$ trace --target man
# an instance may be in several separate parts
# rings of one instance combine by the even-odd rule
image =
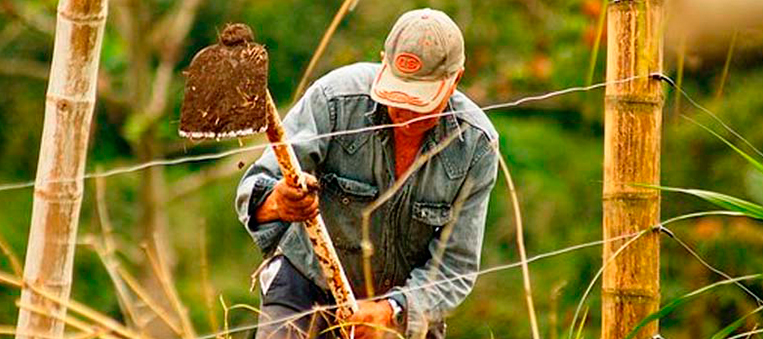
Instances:
[[[239,216],[256,243],[271,260],[261,274],[262,312],[257,338],[303,336],[327,328],[324,318],[295,315],[333,302],[300,221],[321,213],[356,297],[367,298],[365,284],[369,283],[383,299],[359,302],[359,309],[349,321],[371,324],[355,328],[355,338],[372,338],[380,335],[379,327],[395,329],[407,337],[444,338],[444,317],[464,299],[473,286],[478,268],[488,199],[497,174],[496,132],[484,113],[470,100],[455,89],[464,71],[464,44],[460,29],[445,13],[429,9],[409,11],[398,19],[386,40],[382,64],[359,63],[335,70],[315,82],[285,118],[284,125],[303,169],[316,175],[307,175],[308,187],[319,187],[318,192],[289,187],[282,179],[273,153],[268,151],[247,171],[238,188],[236,204]],[[373,250],[372,281],[365,281],[361,245],[361,214],[364,208],[386,191],[410,168],[417,156],[431,150],[454,133],[461,134],[414,172],[397,192],[371,215],[370,238]],[[400,124],[395,127],[341,134],[330,137],[315,137],[328,133],[369,128],[392,123]],[[440,239],[443,228],[450,230],[447,239]],[[441,251],[441,260],[431,259]],[[278,321],[294,315],[290,322]],[[405,122],[429,116],[409,124]]]

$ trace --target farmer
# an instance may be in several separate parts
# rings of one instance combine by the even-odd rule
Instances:
[[[321,212],[356,298],[366,298],[366,284],[371,284],[379,299],[359,302],[359,309],[350,320],[374,325],[355,327],[355,338],[378,338],[382,327],[393,329],[407,337],[443,338],[445,334],[444,317],[463,301],[472,288],[478,269],[489,195],[497,175],[496,132],[485,114],[465,95],[455,90],[464,70],[464,43],[460,29],[445,13],[430,9],[421,9],[405,13],[397,21],[386,40],[381,64],[359,63],[339,68],[316,81],[285,118],[284,125],[303,170],[315,176],[306,174],[308,187],[321,187],[316,191],[290,187],[282,178],[274,154],[269,150],[246,172],[237,189],[236,207],[241,220],[269,261],[260,276],[263,313],[256,338],[302,337],[320,332],[328,326],[324,317],[305,316],[289,322],[277,321],[313,309],[313,305],[329,305],[333,302],[301,222]],[[370,216],[370,241],[373,249],[371,282],[364,279],[362,247],[362,210],[391,187],[412,165],[418,156],[431,150],[454,133],[461,134],[416,170],[399,190]],[[427,116],[431,118],[392,128],[367,129]],[[318,138],[327,133],[364,129],[368,130]],[[441,238],[444,228],[448,239]],[[441,260],[432,259],[441,253]]]

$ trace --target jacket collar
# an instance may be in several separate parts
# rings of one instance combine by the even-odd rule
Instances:
[[[470,163],[462,159],[467,153],[467,145],[463,134],[457,140],[453,140],[450,145],[434,156],[438,158],[442,161],[447,174],[450,179],[455,179],[464,176],[468,170]],[[440,118],[438,125],[427,132],[422,147],[422,153],[432,149],[445,139],[454,133],[463,133],[465,128],[470,125],[459,123],[457,115],[445,115]],[[365,115],[369,125],[377,126],[393,123],[389,117],[386,106],[374,102],[374,109]],[[384,141],[388,140],[392,134],[392,129],[385,129],[378,132]],[[451,112],[454,105],[451,99],[443,112]]]

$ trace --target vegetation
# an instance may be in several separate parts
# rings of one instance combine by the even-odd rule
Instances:
[[[109,273],[96,250],[106,223],[113,234],[114,261],[151,290],[162,291],[141,243],[165,251],[179,297],[189,310],[190,321],[198,334],[255,323],[256,314],[240,304],[258,305],[258,293],[249,292],[249,276],[262,259],[233,212],[233,197],[240,174],[239,161],[249,165],[259,154],[251,151],[216,160],[155,167],[107,176],[97,191],[96,180],[86,180],[74,267],[73,298],[118,320],[127,322]],[[216,40],[216,35],[226,22],[245,21],[255,30],[255,39],[267,47],[270,54],[270,90],[285,113],[309,60],[342,1],[219,1],[113,0],[111,4],[102,49],[97,103],[85,172],[92,173],[133,166],[154,159],[173,159],[240,148],[237,141],[191,143],[176,136],[183,82],[181,73],[197,50]],[[377,61],[387,32],[400,12],[427,5],[445,10],[463,27],[467,47],[467,70],[460,88],[481,105],[509,102],[522,97],[586,84],[590,68],[594,68],[592,84],[603,82],[605,38],[597,58],[592,58],[603,0],[522,0],[516,1],[402,0],[389,7],[370,0],[361,0],[338,26],[312,78],[352,61]],[[488,112],[501,135],[500,149],[512,172],[524,220],[525,244],[529,257],[601,239],[604,90],[596,89]],[[676,80],[693,99],[710,109],[754,146],[763,147],[763,95],[763,6],[749,1],[670,1],[665,24],[665,74]],[[1,0],[0,11],[0,184],[33,181],[40,146],[48,69],[52,55],[56,0]],[[663,120],[661,185],[723,193],[757,205],[763,205],[763,172],[716,136],[681,116],[687,116],[726,138],[759,164],[762,157],[667,85]],[[726,279],[709,270],[678,243],[663,236],[661,243],[661,308],[678,299],[681,305],[659,315],[661,335],[671,339],[708,338],[725,328],[734,333],[747,332],[763,321],[756,300],[732,283],[712,285]],[[509,269],[481,275],[471,296],[451,317],[448,328],[450,338],[528,338],[531,332],[520,269]],[[601,266],[601,247],[594,246],[530,263],[535,308],[543,338],[566,336],[583,293]],[[704,260],[735,278],[761,273],[763,240],[760,221],[748,217],[704,216],[667,225],[675,236],[691,246]],[[482,262],[485,268],[519,261],[507,183],[501,178],[492,198]],[[33,189],[0,190],[0,235],[13,253],[24,258],[32,212]],[[718,207],[691,195],[662,192],[661,219]],[[595,290],[583,306],[588,310],[579,337],[598,338],[601,321],[601,295]],[[18,288],[0,284],[0,324],[16,324]],[[761,279],[739,281],[755,294],[763,295]],[[14,265],[6,255],[0,255],[0,271],[13,272]],[[152,231],[161,230],[163,245],[150,243]],[[691,293],[713,285],[707,293]],[[265,142],[255,137],[248,144]]]

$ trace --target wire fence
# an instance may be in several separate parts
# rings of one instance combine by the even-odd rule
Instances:
[[[457,275],[447,279],[433,280],[426,284],[414,287],[402,289],[406,291],[411,291],[430,288],[439,285],[466,278],[473,278],[484,275],[521,267],[523,265],[585,249],[602,245],[607,243],[626,240],[625,244],[620,247],[616,253],[621,253],[639,238],[648,232],[661,232],[677,242],[695,259],[710,270],[731,282],[736,279],[709,264],[665,225],[671,223],[688,219],[712,215],[740,216],[744,214],[725,211],[710,211],[684,215],[669,219],[651,228],[634,233],[611,238],[606,240],[598,240],[567,247],[557,250],[536,255],[525,260],[483,269],[473,273]],[[325,306],[317,306],[312,310],[296,313],[292,315],[255,324],[240,326],[223,331],[202,335],[197,339],[209,339],[231,334],[254,330],[260,327],[290,322],[321,312],[332,311],[341,305],[327,305]],[[582,297],[572,322],[574,326],[580,310],[592,288],[595,284],[607,264],[612,261],[616,254],[606,262],[592,280],[588,288]],[[761,298],[738,281],[732,282],[757,302],[761,303]],[[360,300],[358,301],[377,301],[387,297],[384,295]]]
[[[304,138],[289,138],[279,143],[265,143],[214,153],[190,156],[173,159],[160,159],[129,166],[119,167],[102,172],[95,172],[87,173],[82,176],[69,179],[44,181],[44,183],[68,183],[86,179],[103,178],[135,172],[158,166],[171,166],[189,163],[216,160],[243,153],[262,150],[275,145],[282,145],[308,142],[325,138],[330,138],[406,126],[421,121],[425,120],[474,112],[474,110],[456,110],[414,118],[405,122],[384,124],[361,128],[326,133]],[[604,87],[608,85],[625,83],[639,79],[647,78],[649,76],[635,76],[628,78],[599,83],[582,87],[572,87],[539,95],[524,97],[513,101],[480,107],[479,109],[485,112],[501,109],[515,107],[530,102],[546,100],[562,95],[579,92],[585,92]],[[19,182],[0,184],[0,192],[35,187],[36,181]]]
[[[622,246],[621,250],[633,243],[642,235],[650,231],[659,231],[673,239],[694,258],[709,270],[727,279],[733,278],[729,275],[711,265],[694,251],[688,244],[680,239],[670,230],[662,224],[655,228],[606,240],[599,240],[571,246],[550,252],[536,255],[518,262],[496,266],[442,280],[433,280],[426,284],[409,288],[408,290],[424,289],[461,279],[470,278],[515,268],[541,260],[601,245],[610,242],[627,240],[626,244]],[[719,119],[714,113],[699,104],[685,91],[676,85],[672,79],[663,74],[655,73],[647,75],[603,82],[588,86],[572,87],[533,96],[524,97],[517,100],[480,107],[485,112],[514,107],[530,102],[546,100],[571,93],[586,92],[615,84],[620,84],[648,77],[664,81],[671,85],[695,107],[713,117],[738,138],[744,141],[759,154],[763,154]],[[262,150],[274,144],[264,143],[255,145],[213,153],[169,159],[159,159],[139,164],[115,168],[104,171],[87,173],[80,177],[55,182],[69,182],[88,179],[108,177],[135,172],[157,166],[172,166],[196,162],[212,161],[247,152]],[[439,114],[417,118],[406,122],[380,125],[357,129],[331,132],[306,138],[287,139],[282,144],[291,144],[307,142],[320,139],[406,126],[421,120],[463,114],[471,111],[463,110],[446,112]],[[280,319],[273,319],[263,323],[241,326],[201,336],[198,339],[212,338],[255,329],[262,326],[288,322],[323,311],[330,311],[338,306],[319,306],[311,310]],[[0,191],[9,191],[34,187],[35,181],[8,183],[0,185]],[[763,305],[763,299],[737,281],[737,286],[756,301],[757,305]],[[686,218],[714,214],[736,216],[740,215],[732,212],[707,212],[674,218],[682,220]],[[578,307],[573,324],[588,294],[598,278],[597,274],[584,294]],[[754,330],[731,338],[739,338],[744,336],[763,332],[763,330]],[[385,296],[378,296],[366,300],[379,300]],[[667,222],[677,221],[672,219]]]
[[[221,159],[235,155],[255,151],[260,151],[274,145],[282,145],[308,142],[325,138],[330,138],[406,126],[424,120],[449,116],[453,116],[473,112],[473,110],[456,110],[415,118],[405,122],[384,124],[362,128],[325,133],[305,138],[288,138],[280,143],[265,143],[213,153],[182,157],[174,159],[158,159],[134,165],[119,167],[101,172],[93,172],[69,179],[45,181],[44,183],[67,183],[82,180],[108,177],[135,172],[158,166],[170,166]],[[721,123],[723,127],[763,157],[763,152],[760,151],[725,123],[714,113],[697,102],[684,90],[676,85],[675,81],[666,75],[659,73],[651,73],[651,74],[597,83],[589,86],[577,86],[550,92],[544,94],[524,97],[513,101],[479,107],[482,111],[487,113],[491,111],[519,106],[526,103],[541,101],[568,94],[593,90],[603,88],[609,85],[621,84],[640,79],[650,78],[663,80],[672,86],[696,108],[708,114]],[[37,182],[33,180],[0,184],[0,192],[34,187]]]
[[[532,263],[537,261],[554,257],[564,254],[602,245],[606,243],[628,239],[630,239],[637,236],[643,232],[638,232],[633,234],[624,235],[606,240],[599,240],[571,246],[561,249],[537,255],[529,258],[525,261],[521,261],[492,267],[480,270],[472,273],[457,275],[448,279],[433,280],[426,284],[410,288],[403,289],[409,291],[424,289],[451,282],[460,279],[477,277],[483,275],[520,267],[524,264]],[[273,319],[266,322],[232,328],[226,332],[222,331],[201,336],[197,339],[205,339],[214,338],[220,335],[229,334],[252,330],[262,326],[266,326],[291,321],[323,311],[330,311],[340,306],[338,305],[319,306],[312,310],[299,313],[290,316],[277,319]],[[364,299],[366,301],[374,301],[386,298],[385,294],[375,297]]]

